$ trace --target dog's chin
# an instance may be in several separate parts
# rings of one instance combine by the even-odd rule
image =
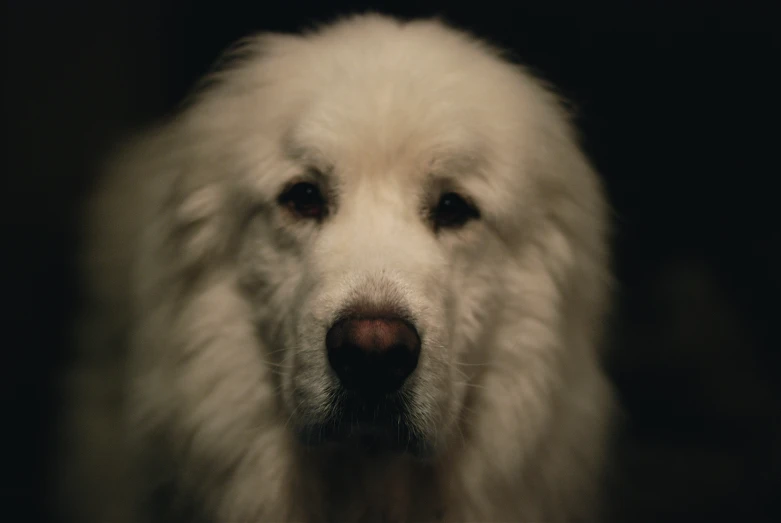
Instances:
[[[429,459],[435,455],[435,447],[432,441],[420,435],[420,431],[415,429],[398,395],[367,400],[343,393],[333,409],[330,417],[326,420],[300,425],[296,432],[300,443],[310,449],[317,449],[325,451],[351,452],[373,454],[401,454],[420,459]]]

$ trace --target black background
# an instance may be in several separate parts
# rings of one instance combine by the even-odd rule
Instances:
[[[614,494],[625,521],[778,521],[781,435],[779,428],[781,317],[779,206],[781,198],[781,48],[778,31],[781,14],[778,2],[634,1],[557,2],[492,4],[315,2],[280,5],[232,0],[209,2],[164,1],[49,2],[12,1],[4,3],[3,120],[5,127],[2,179],[2,319],[8,332],[0,348],[3,412],[1,457],[5,514],[13,521],[41,521],[49,516],[51,496],[46,488],[57,425],[56,377],[71,352],[66,342],[76,289],[70,261],[75,239],[72,219],[100,156],[122,134],[171,111],[227,44],[248,33],[261,30],[292,31],[340,14],[372,8],[401,16],[439,15],[515,51],[516,56],[556,85],[576,104],[587,150],[605,179],[616,219],[615,259],[620,295],[610,368],[627,411],[627,437],[620,456],[627,477]]]

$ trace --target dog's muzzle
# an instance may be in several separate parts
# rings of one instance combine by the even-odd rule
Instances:
[[[412,323],[396,315],[374,315],[370,316],[352,315],[336,321],[327,332],[325,346],[329,363],[338,383],[333,399],[332,417],[327,422],[308,427],[303,434],[309,444],[334,442],[346,445],[417,454],[422,452],[422,442],[418,441],[410,424],[406,401],[411,393],[407,384],[417,367],[421,349],[421,340],[417,330]]]

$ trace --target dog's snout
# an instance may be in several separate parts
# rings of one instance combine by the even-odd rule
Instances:
[[[330,365],[339,378],[344,388],[366,394],[382,394],[392,392],[398,389],[417,366],[421,343],[420,338],[415,328],[407,322],[398,318],[347,318],[339,321],[332,326],[326,335],[326,345]]]

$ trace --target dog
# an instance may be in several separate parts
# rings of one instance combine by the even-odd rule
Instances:
[[[129,142],[111,161],[88,206],[84,238],[85,312],[77,335],[81,358],[65,384],[69,402],[64,496],[82,520],[122,522],[152,521],[267,522],[555,522],[600,520],[615,417],[615,397],[602,365],[611,284],[609,210],[599,177],[581,149],[571,115],[553,90],[484,41],[438,20],[403,21],[376,13],[346,17],[303,34],[264,34],[241,41],[173,117]]]

